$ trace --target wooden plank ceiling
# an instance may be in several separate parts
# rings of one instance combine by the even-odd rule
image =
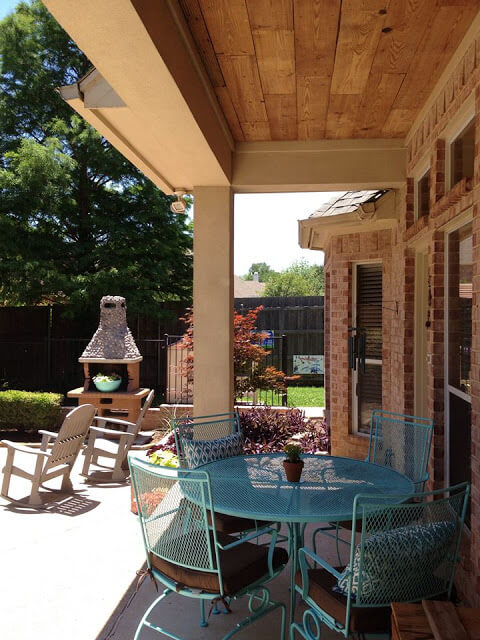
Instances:
[[[480,0],[179,0],[188,24],[234,137],[237,141],[312,140],[327,138],[401,138],[406,135],[415,117],[480,8]]]

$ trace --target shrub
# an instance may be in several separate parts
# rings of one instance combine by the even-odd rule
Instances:
[[[59,426],[61,415],[61,406],[62,394],[35,392],[30,392],[14,390],[0,391],[0,429],[49,429]]]
[[[304,413],[298,409],[292,409],[286,412],[280,412],[268,407],[263,408],[256,408],[240,413],[240,420],[244,437],[244,449],[247,454],[282,452],[286,444],[293,440],[302,447],[304,453],[319,453],[328,449],[328,432],[326,424],[323,420],[317,420],[305,419]]]

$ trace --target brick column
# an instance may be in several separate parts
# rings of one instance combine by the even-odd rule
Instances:
[[[430,190],[430,210],[433,206],[441,197],[445,196],[446,190],[445,163],[445,155],[446,151],[445,146],[445,140],[441,139],[436,139],[431,156]]]
[[[429,246],[429,291],[427,305],[427,314],[430,320],[430,326],[427,333],[427,350],[429,361],[427,376],[428,393],[427,398],[429,414],[434,419],[433,454],[430,460],[429,468],[431,488],[442,488],[444,480],[444,424],[445,420],[444,391],[444,310],[445,303],[444,284],[444,264],[445,244],[443,231],[435,231]]]

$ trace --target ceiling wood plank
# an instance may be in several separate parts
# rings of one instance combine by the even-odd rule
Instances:
[[[361,98],[361,95],[349,94],[340,94],[336,95],[330,94],[326,124],[326,138],[333,139],[350,138],[355,137],[356,131],[356,121],[357,113]]]
[[[395,0],[389,4],[385,19],[385,29],[392,30],[381,34],[374,60],[372,66],[372,73],[407,73],[419,44],[424,37],[432,16],[435,10],[436,0]]]
[[[244,134],[246,142],[264,141],[268,141],[272,140],[271,135],[270,127],[268,122],[242,122],[241,124]]]
[[[400,109],[392,108],[382,129],[382,137],[392,137],[390,138],[404,137],[409,130],[413,123],[416,115],[416,110],[412,109]]]
[[[201,8],[216,54],[237,55],[253,55],[255,52],[245,0],[199,0]]]
[[[220,87],[225,85],[224,79],[204,20],[200,7],[197,0],[179,0],[182,9],[204,64],[213,86]]]
[[[296,65],[296,73],[301,76],[317,76],[330,79],[333,72],[336,42],[338,28],[341,0],[294,0],[295,47]]]
[[[260,29],[268,29],[293,30],[293,0],[246,0],[249,18],[252,31]]]
[[[297,140],[297,113],[296,96],[293,94],[282,95],[278,94],[269,95],[265,94],[265,101],[267,113],[270,125],[271,140]]]
[[[385,14],[381,13],[385,7],[385,0],[350,0],[342,5],[339,35],[337,44],[331,90],[333,94],[362,94],[366,86],[379,40],[385,21]]]
[[[219,56],[219,60],[222,71],[231,99],[243,128],[243,123],[249,122],[253,123],[264,122],[268,121],[260,79],[256,59],[254,55],[248,56],[242,55],[240,56]]]
[[[371,73],[366,89],[359,108],[357,123],[358,134],[367,137],[381,137],[382,128],[386,120],[406,75],[404,74],[375,74]]]
[[[237,141],[244,141],[244,135],[228,90],[226,87],[217,87],[215,91],[221,107],[228,123],[233,137]]]
[[[328,107],[330,85],[329,81],[320,77],[310,76],[297,76],[297,111],[299,139],[308,140],[315,140],[323,138],[325,134],[327,107]]]
[[[295,65],[294,36],[293,31],[281,30],[268,30],[264,29],[253,32],[259,72],[264,94],[295,94]]]
[[[437,7],[432,14],[427,32],[418,47],[408,73],[394,104],[394,109],[419,109],[424,103],[471,22],[478,11],[476,7],[465,7],[463,11],[454,6]]]

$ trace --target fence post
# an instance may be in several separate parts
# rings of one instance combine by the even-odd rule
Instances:
[[[282,334],[281,339],[282,337],[281,344],[281,370],[287,375],[288,357],[288,339],[286,334]],[[288,391],[284,391],[282,394],[282,406],[287,406],[288,402]]]

